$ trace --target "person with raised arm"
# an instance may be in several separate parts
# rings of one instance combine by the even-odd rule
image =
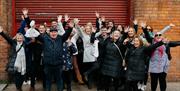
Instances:
[[[18,91],[22,91],[22,84],[23,84],[26,72],[26,55],[25,48],[26,50],[25,46],[26,46],[25,40],[23,34],[19,33],[17,33],[15,37],[13,38],[15,39],[13,39],[8,36],[3,31],[3,29],[0,25],[0,35],[12,46],[12,50],[11,51],[9,64],[7,66],[7,71],[10,72],[15,73],[10,75],[13,75],[15,77],[15,81],[16,89]]]

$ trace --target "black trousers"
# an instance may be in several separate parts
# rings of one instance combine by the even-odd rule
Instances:
[[[125,89],[127,89],[124,91],[138,91],[138,88],[137,83],[140,81],[126,81]]]
[[[21,89],[22,87],[23,81],[24,83],[25,76],[23,75],[20,74],[22,73],[16,72],[15,75],[15,81],[16,89]]]
[[[67,91],[71,91],[71,85],[72,79],[73,75],[72,77],[73,71],[71,70],[67,70],[69,71],[63,71],[62,78],[63,76],[63,84],[66,85],[67,89]]]
[[[166,91],[166,86],[167,88],[166,82],[166,78],[167,74],[164,72],[162,73],[150,73],[151,79],[151,91],[156,91],[157,85],[158,85],[158,81],[159,81],[160,87],[160,91]]]
[[[100,85],[101,83],[101,87],[99,84],[100,88],[98,90],[112,91],[118,91],[119,83],[120,78],[119,80],[119,78],[115,78],[110,76],[104,75],[100,75],[102,76],[100,80],[101,80]]]
[[[83,64],[84,72],[83,74],[87,76],[88,80],[87,82],[88,88],[91,88],[93,83],[93,77],[95,70],[96,72],[99,67],[99,64],[96,62],[88,62]]]

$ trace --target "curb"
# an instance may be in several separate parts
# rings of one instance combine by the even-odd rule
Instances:
[[[8,85],[9,84],[0,84],[0,91],[3,91]]]

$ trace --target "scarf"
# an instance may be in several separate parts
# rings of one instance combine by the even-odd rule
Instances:
[[[24,47],[22,47],[17,54],[16,60],[14,66],[16,70],[16,71],[21,73],[21,75],[24,75],[26,72],[26,60]],[[16,51],[21,47],[22,43],[17,42]]]

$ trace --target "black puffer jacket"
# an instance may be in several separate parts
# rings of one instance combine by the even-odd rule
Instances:
[[[126,74],[127,80],[131,81],[142,80],[144,79],[146,70],[145,69],[145,65],[147,64],[145,64],[147,60],[146,59],[148,55],[148,54],[152,53],[153,49],[154,51],[155,49],[163,44],[163,42],[158,42],[158,43],[151,45],[147,47],[143,46],[138,48],[136,48],[132,45],[129,42],[127,46],[129,47],[129,49],[127,53],[126,58],[127,69]]]
[[[103,75],[111,76],[112,77],[116,77],[121,76],[121,71],[122,73],[123,65],[122,67],[123,60],[119,52],[117,47],[115,46],[113,41],[109,38],[108,38],[103,45],[104,45],[103,48],[103,57],[102,57],[103,59],[101,65],[101,71]],[[123,57],[126,49],[126,48],[123,44],[124,39],[126,38],[127,34],[124,34],[122,38],[118,41],[115,43],[119,48],[122,54]]]

